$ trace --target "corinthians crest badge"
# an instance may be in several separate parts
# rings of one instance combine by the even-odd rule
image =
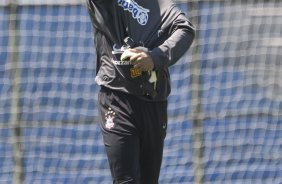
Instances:
[[[108,129],[112,129],[114,126],[115,125],[113,121],[115,114],[115,112],[110,108],[108,108],[108,111],[105,115],[105,121],[106,119],[105,127]]]

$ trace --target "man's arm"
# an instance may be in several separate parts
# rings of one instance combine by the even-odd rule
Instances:
[[[182,14],[181,13],[178,17],[172,24],[169,35],[170,35],[168,38],[164,43],[150,51],[149,54],[152,59],[154,63],[154,68],[158,70],[172,65],[179,59],[183,56],[184,53],[188,50],[192,43],[195,36],[195,32],[194,28],[187,18]]]

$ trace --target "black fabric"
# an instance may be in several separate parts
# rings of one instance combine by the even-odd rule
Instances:
[[[195,32],[193,26],[182,12],[175,5],[171,0],[87,0],[89,12],[95,33],[95,42],[97,57],[97,72],[96,81],[98,85],[102,85],[112,89],[125,92],[136,96],[145,100],[161,101],[165,100],[170,93],[170,80],[168,67],[174,64],[187,50],[190,46],[193,40]],[[154,85],[144,78],[146,72],[139,76],[132,76],[132,65],[128,64],[117,64],[118,58],[112,53],[114,44],[119,47],[123,45],[125,37],[130,37],[136,42],[142,42],[145,47],[149,49],[149,54],[153,60],[157,75],[157,79],[155,91],[155,96],[150,98],[144,97],[144,94],[148,94],[148,90]],[[143,86],[149,86],[149,88]]]
[[[102,87],[99,96],[99,107],[102,119],[101,126],[104,141],[113,179],[113,184],[157,184],[161,165],[163,150],[164,139],[166,134],[167,120],[167,97],[170,93],[170,83],[169,66],[173,65],[188,49],[191,45],[195,34],[194,28],[184,14],[175,5],[172,0],[87,0],[89,13],[91,18],[94,30],[95,44],[97,56],[96,60],[97,64],[96,83]],[[112,52],[125,45],[124,39],[129,37],[136,43],[141,43],[148,49],[148,53],[154,61],[154,72],[145,72],[141,73],[135,70],[129,61],[120,61],[120,52]],[[156,75],[158,82],[154,83],[149,78],[152,73]]]
[[[114,183],[147,184],[157,184],[162,160],[164,139],[166,135],[167,123],[167,101],[155,102],[145,101],[122,92],[111,90],[103,87],[99,93],[99,99],[100,111],[102,119],[101,126],[104,141]]]

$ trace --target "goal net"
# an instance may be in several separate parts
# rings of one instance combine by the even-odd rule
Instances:
[[[282,62],[282,2],[278,0],[267,1],[261,0],[236,1],[230,0],[194,0],[190,1],[177,1],[176,5],[193,21],[197,30],[197,36],[191,48],[175,65],[170,68],[172,92],[169,98],[169,119],[162,166],[159,183],[163,184],[196,183],[253,183],[260,184],[271,183],[278,184],[282,183]],[[98,123],[97,93],[100,88],[94,83],[95,71],[95,54],[93,32],[87,10],[83,2],[78,0],[23,0],[13,1],[5,0],[0,2],[0,149],[0,183],[85,183],[104,184],[111,183],[110,173]]]

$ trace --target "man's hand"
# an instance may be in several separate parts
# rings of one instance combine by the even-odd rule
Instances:
[[[137,48],[133,49],[128,49],[127,52],[130,53],[130,57],[128,57],[134,67],[135,68],[140,71],[151,71],[154,67],[154,63],[152,59],[147,53],[147,52]]]

